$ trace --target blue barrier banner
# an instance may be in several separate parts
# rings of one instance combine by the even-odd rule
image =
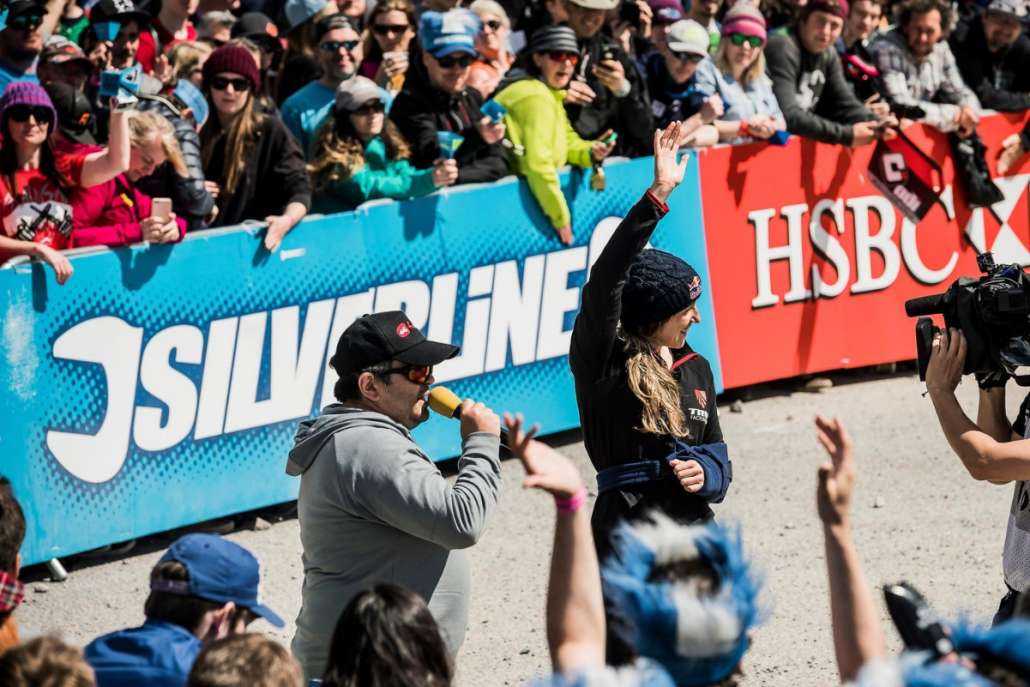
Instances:
[[[651,183],[652,162],[649,158],[607,165],[608,190],[591,191],[587,174],[573,172],[562,177],[574,220],[575,246],[561,246],[525,185],[512,179],[494,185],[460,188],[411,202],[369,204],[355,212],[307,220],[289,233],[276,255],[261,248],[263,230],[244,227],[195,234],[176,246],[143,245],[73,257],[74,277],[62,288],[41,263],[0,269],[4,344],[0,375],[7,390],[0,409],[5,419],[0,434],[3,467],[27,513],[29,532],[22,554],[28,564],[295,498],[299,482],[283,473],[297,423],[331,401],[335,375],[326,365],[342,330],[362,313],[402,308],[430,338],[462,345],[461,356],[436,368],[437,380],[500,411],[519,411],[551,432],[577,427],[579,420],[567,358],[569,338],[588,267],[624,215]],[[690,261],[708,282],[696,157],[652,243]],[[435,417],[414,433],[429,453],[440,460],[460,453],[458,424]],[[700,303],[703,325],[691,329],[691,344],[709,359],[722,389],[710,287]]]

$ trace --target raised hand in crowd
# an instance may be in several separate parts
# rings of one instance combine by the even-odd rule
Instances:
[[[664,202],[675,188],[683,181],[689,156],[685,155],[677,162],[677,155],[682,127],[681,122],[675,122],[665,129],[656,130],[654,136],[654,181],[649,190],[655,197]]]
[[[503,121],[494,123],[489,117],[484,116],[478,121],[477,128],[483,141],[488,144],[493,144],[503,140],[505,133],[505,126]]]
[[[165,53],[161,53],[154,57],[154,67],[152,75],[164,84],[174,86],[175,82],[175,71],[168,57]]]
[[[959,111],[955,120],[957,124],[957,133],[960,138],[967,138],[973,134],[979,121],[979,114],[972,108],[968,106],[962,106]]]
[[[113,55],[113,44],[109,41],[97,41],[86,57],[93,63],[98,71],[102,71],[110,69]]]
[[[543,443],[533,440],[541,427],[535,424],[524,432],[524,419],[521,413],[514,415],[504,412],[504,421],[508,434],[511,453],[520,460],[527,474],[522,483],[523,488],[536,488],[545,491],[558,498],[571,498],[584,488],[583,479],[575,465],[566,457]]]
[[[615,59],[604,59],[594,65],[592,69],[593,73],[604,86],[617,96],[622,96],[627,95],[631,87],[626,77],[624,68],[621,62]]]
[[[433,182],[436,187],[440,188],[452,185],[457,181],[458,175],[458,167],[456,161],[452,159],[445,159],[441,158],[436,160],[433,165]]]
[[[500,435],[500,418],[482,402],[476,402],[470,399],[464,399],[461,405],[460,424],[460,432],[463,442],[473,433],[486,433]]]
[[[818,440],[827,453],[829,459],[819,466],[816,500],[818,513],[823,525],[829,587],[834,648],[842,683],[854,680],[862,666],[886,655],[886,643],[871,590],[865,579],[851,534],[850,515],[855,479],[852,443],[846,428],[840,420],[817,416],[815,420]]]
[[[173,243],[180,240],[181,234],[174,213],[169,213],[168,218],[156,217],[152,216],[144,219],[140,224],[140,228],[143,239],[149,243]]]
[[[589,105],[595,100],[596,94],[592,88],[584,81],[573,78],[569,84],[564,102],[567,105],[578,105],[582,106]]]
[[[55,273],[56,280],[59,285],[65,284],[72,275],[74,270],[70,262],[62,253],[47,246],[41,243],[34,244],[37,257],[51,266]]]

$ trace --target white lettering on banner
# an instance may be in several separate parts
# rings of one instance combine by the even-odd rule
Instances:
[[[817,298],[834,298],[845,292],[852,273],[850,258],[840,237],[845,234],[845,206],[852,216],[854,233],[854,279],[849,292],[856,294],[880,291],[888,288],[896,281],[903,263],[915,280],[927,285],[939,284],[951,276],[959,258],[958,252],[954,250],[941,266],[928,266],[918,249],[918,226],[907,219],[901,222],[900,237],[895,238],[898,216],[890,201],[880,194],[843,199],[821,198],[810,211],[806,203],[752,210],[747,214],[755,236],[756,292],[751,304],[756,309],[779,304],[781,296],[773,290],[771,268],[774,262],[786,261],[789,275],[787,292],[782,295],[783,302],[788,303]],[[1004,200],[991,209],[1003,222],[994,242],[988,246],[985,237],[983,209],[974,209],[965,230],[978,250],[992,250],[999,262],[1017,262],[1024,265],[1030,264],[1030,253],[1007,222],[1030,180],[1029,174],[995,180],[1003,191]],[[809,274],[811,290],[806,287],[803,236],[804,216],[808,214],[808,238],[815,254],[824,259],[836,274],[836,279],[827,284],[819,265],[811,265]],[[785,224],[787,240],[784,245],[770,245],[770,231],[777,214]],[[948,185],[939,196],[948,217],[955,217],[952,188]],[[873,253],[877,253],[884,264],[878,274],[874,273]]]
[[[314,403],[321,407],[332,402],[336,375],[328,364],[340,335],[358,316],[375,311],[401,309],[435,341],[454,341],[460,274],[455,272],[434,275],[431,285],[417,279],[385,284],[340,297],[213,320],[206,325],[178,324],[159,330],[144,340],[144,329],[107,315],[76,323],[59,336],[53,345],[53,358],[101,365],[107,384],[106,412],[95,435],[48,429],[46,444],[59,463],[82,481],[105,482],[118,474],[133,443],[143,451],[165,451],[188,439],[199,440],[309,416]],[[441,382],[502,369],[509,358],[517,366],[566,355],[572,334],[565,321],[579,306],[580,288],[568,285],[573,273],[583,273],[610,237],[620,218],[607,218],[601,223],[603,239],[582,246],[524,258],[522,269],[514,259],[469,270],[460,355],[437,366],[433,376]]]

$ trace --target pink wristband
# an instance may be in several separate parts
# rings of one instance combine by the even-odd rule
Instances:
[[[573,513],[579,510],[587,500],[587,493],[585,487],[581,487],[578,491],[570,497],[566,498],[561,498],[555,497],[555,501],[556,507],[559,512],[569,513]]]

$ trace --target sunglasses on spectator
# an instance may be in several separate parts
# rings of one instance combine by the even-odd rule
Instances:
[[[211,80],[211,87],[213,90],[224,91],[231,85],[236,92],[242,92],[249,91],[251,87],[250,80],[243,78],[237,78],[215,77]]]
[[[378,35],[383,36],[391,34],[402,34],[409,29],[409,25],[399,25],[377,24],[372,27],[372,30]]]
[[[673,54],[680,62],[696,64],[704,59],[704,55],[700,55],[695,53],[681,52],[673,51]]]
[[[731,43],[736,46],[741,46],[747,43],[753,48],[758,48],[763,44],[763,40],[759,37],[755,36],[750,36],[739,33],[730,33],[729,38]]]
[[[20,123],[28,122],[30,116],[34,118],[37,123],[50,123],[52,118],[52,114],[49,108],[41,106],[17,105],[13,105],[7,109],[7,115],[10,120]]]
[[[320,48],[325,51],[331,53],[337,53],[342,46],[348,53],[352,51],[360,44],[360,40],[350,40],[346,41],[325,41],[320,44]]]
[[[544,54],[551,60],[557,62],[567,62],[574,66],[578,64],[579,60],[579,55],[573,52],[557,51],[546,51]]]
[[[39,27],[43,21],[43,16],[39,14],[25,14],[10,18],[7,22],[7,27],[17,30],[33,30]]]
[[[444,69],[451,69],[455,67],[466,68],[470,66],[474,60],[472,56],[465,54],[456,56],[454,55],[450,55],[436,59],[440,67]]]
[[[404,374],[408,380],[416,384],[423,384],[432,376],[433,366],[404,365],[406,366],[391,369],[381,374],[383,377],[394,374]]]
[[[376,114],[380,114],[385,112],[385,106],[381,101],[375,100],[366,103],[350,112],[352,114],[362,116],[370,116]]]
[[[496,20],[487,20],[483,22],[483,26],[495,32],[499,30],[503,25],[502,21]]]

